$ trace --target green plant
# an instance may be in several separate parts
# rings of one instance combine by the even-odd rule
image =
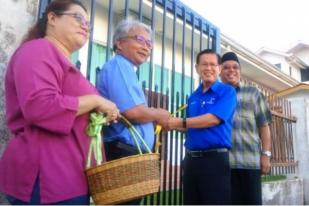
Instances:
[[[285,175],[264,175],[266,176],[262,176],[262,182],[265,182],[278,181],[287,179],[287,176]]]

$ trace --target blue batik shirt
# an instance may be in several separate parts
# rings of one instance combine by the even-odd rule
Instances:
[[[148,106],[141,86],[139,82],[136,74],[134,70],[134,64],[127,59],[123,56],[118,54],[113,58],[104,64],[102,69],[99,74],[98,83],[98,89],[101,95],[106,98],[110,100],[116,104],[120,111],[122,113],[139,105],[143,105]],[[135,146],[134,140],[128,130],[123,123],[119,122],[118,123],[112,124],[104,130],[104,141],[108,142],[118,140],[122,142],[130,145]],[[154,127],[152,122],[147,123],[134,123],[134,126],[141,135],[149,147],[152,148],[154,143]],[[144,149],[144,147],[140,144]]]
[[[206,92],[203,92],[203,84],[200,85],[197,90],[192,93],[188,100],[187,117],[194,117],[206,114],[210,114],[214,115],[221,120],[221,123],[215,126],[207,128],[192,128],[188,129],[187,133],[187,137],[185,143],[185,147],[190,150],[203,150],[219,148],[226,148],[231,149],[232,122],[233,116],[236,106],[236,93],[234,88],[228,85],[222,83],[216,80]]]

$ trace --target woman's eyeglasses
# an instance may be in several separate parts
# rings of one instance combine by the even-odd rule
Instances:
[[[90,21],[86,20],[81,14],[77,13],[64,12],[60,12],[56,14],[62,15],[66,15],[74,17],[77,21],[78,22],[82,25],[87,27],[89,31],[90,30],[91,30],[92,27]]]

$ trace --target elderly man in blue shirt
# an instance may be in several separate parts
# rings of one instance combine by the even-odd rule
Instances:
[[[101,95],[115,103],[119,109],[122,115],[126,117],[134,126],[142,136],[149,147],[153,149],[154,143],[154,127],[153,122],[165,126],[171,113],[163,109],[148,107],[142,88],[135,72],[136,67],[145,62],[149,56],[152,48],[153,43],[151,37],[152,32],[150,27],[141,22],[134,20],[123,20],[116,26],[113,38],[113,43],[116,56],[107,62],[105,64],[99,74],[98,85],[98,89]],[[104,138],[107,160],[113,160],[132,155],[139,154],[134,141],[128,130],[123,124],[119,122],[108,127],[104,132]],[[139,204],[139,200],[127,202],[121,204]],[[143,148],[143,144],[139,145]]]
[[[196,70],[202,81],[199,87],[192,94],[188,99],[187,118],[170,118],[168,124],[169,129],[176,129],[180,130],[187,129],[187,135],[185,145],[187,150],[184,162],[184,175],[183,179],[184,199],[184,204],[196,205],[199,204],[231,204],[231,186],[230,177],[229,154],[228,152],[231,147],[231,134],[233,113],[236,107],[236,93],[234,88],[228,85],[221,83],[218,79],[221,70],[220,66],[221,60],[220,56],[214,51],[208,49],[202,51],[197,55],[196,62]]]

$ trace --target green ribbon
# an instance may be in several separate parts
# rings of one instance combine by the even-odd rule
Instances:
[[[88,153],[87,162],[87,168],[91,168],[91,156],[92,152],[94,153],[94,157],[96,161],[97,166],[98,165],[102,164],[103,159],[102,154],[102,142],[101,131],[103,126],[108,124],[106,116],[100,113],[96,113],[94,112],[90,114],[90,121],[87,127],[87,128],[86,132],[89,137],[91,137],[91,141]],[[142,137],[132,124],[123,116],[120,116],[120,119],[128,129],[138,149],[139,153],[139,154],[143,154],[141,149],[138,140],[139,139],[149,153],[152,153],[150,149]]]
[[[89,137],[91,137],[91,141],[90,146],[88,153],[87,164],[87,168],[91,167],[91,158],[92,150],[94,153],[94,157],[96,161],[96,164],[99,165],[101,164],[103,160],[102,155],[102,141],[101,132],[103,125],[107,125],[107,119],[102,113],[98,113],[94,112],[90,114],[90,122],[88,125],[86,132]]]

